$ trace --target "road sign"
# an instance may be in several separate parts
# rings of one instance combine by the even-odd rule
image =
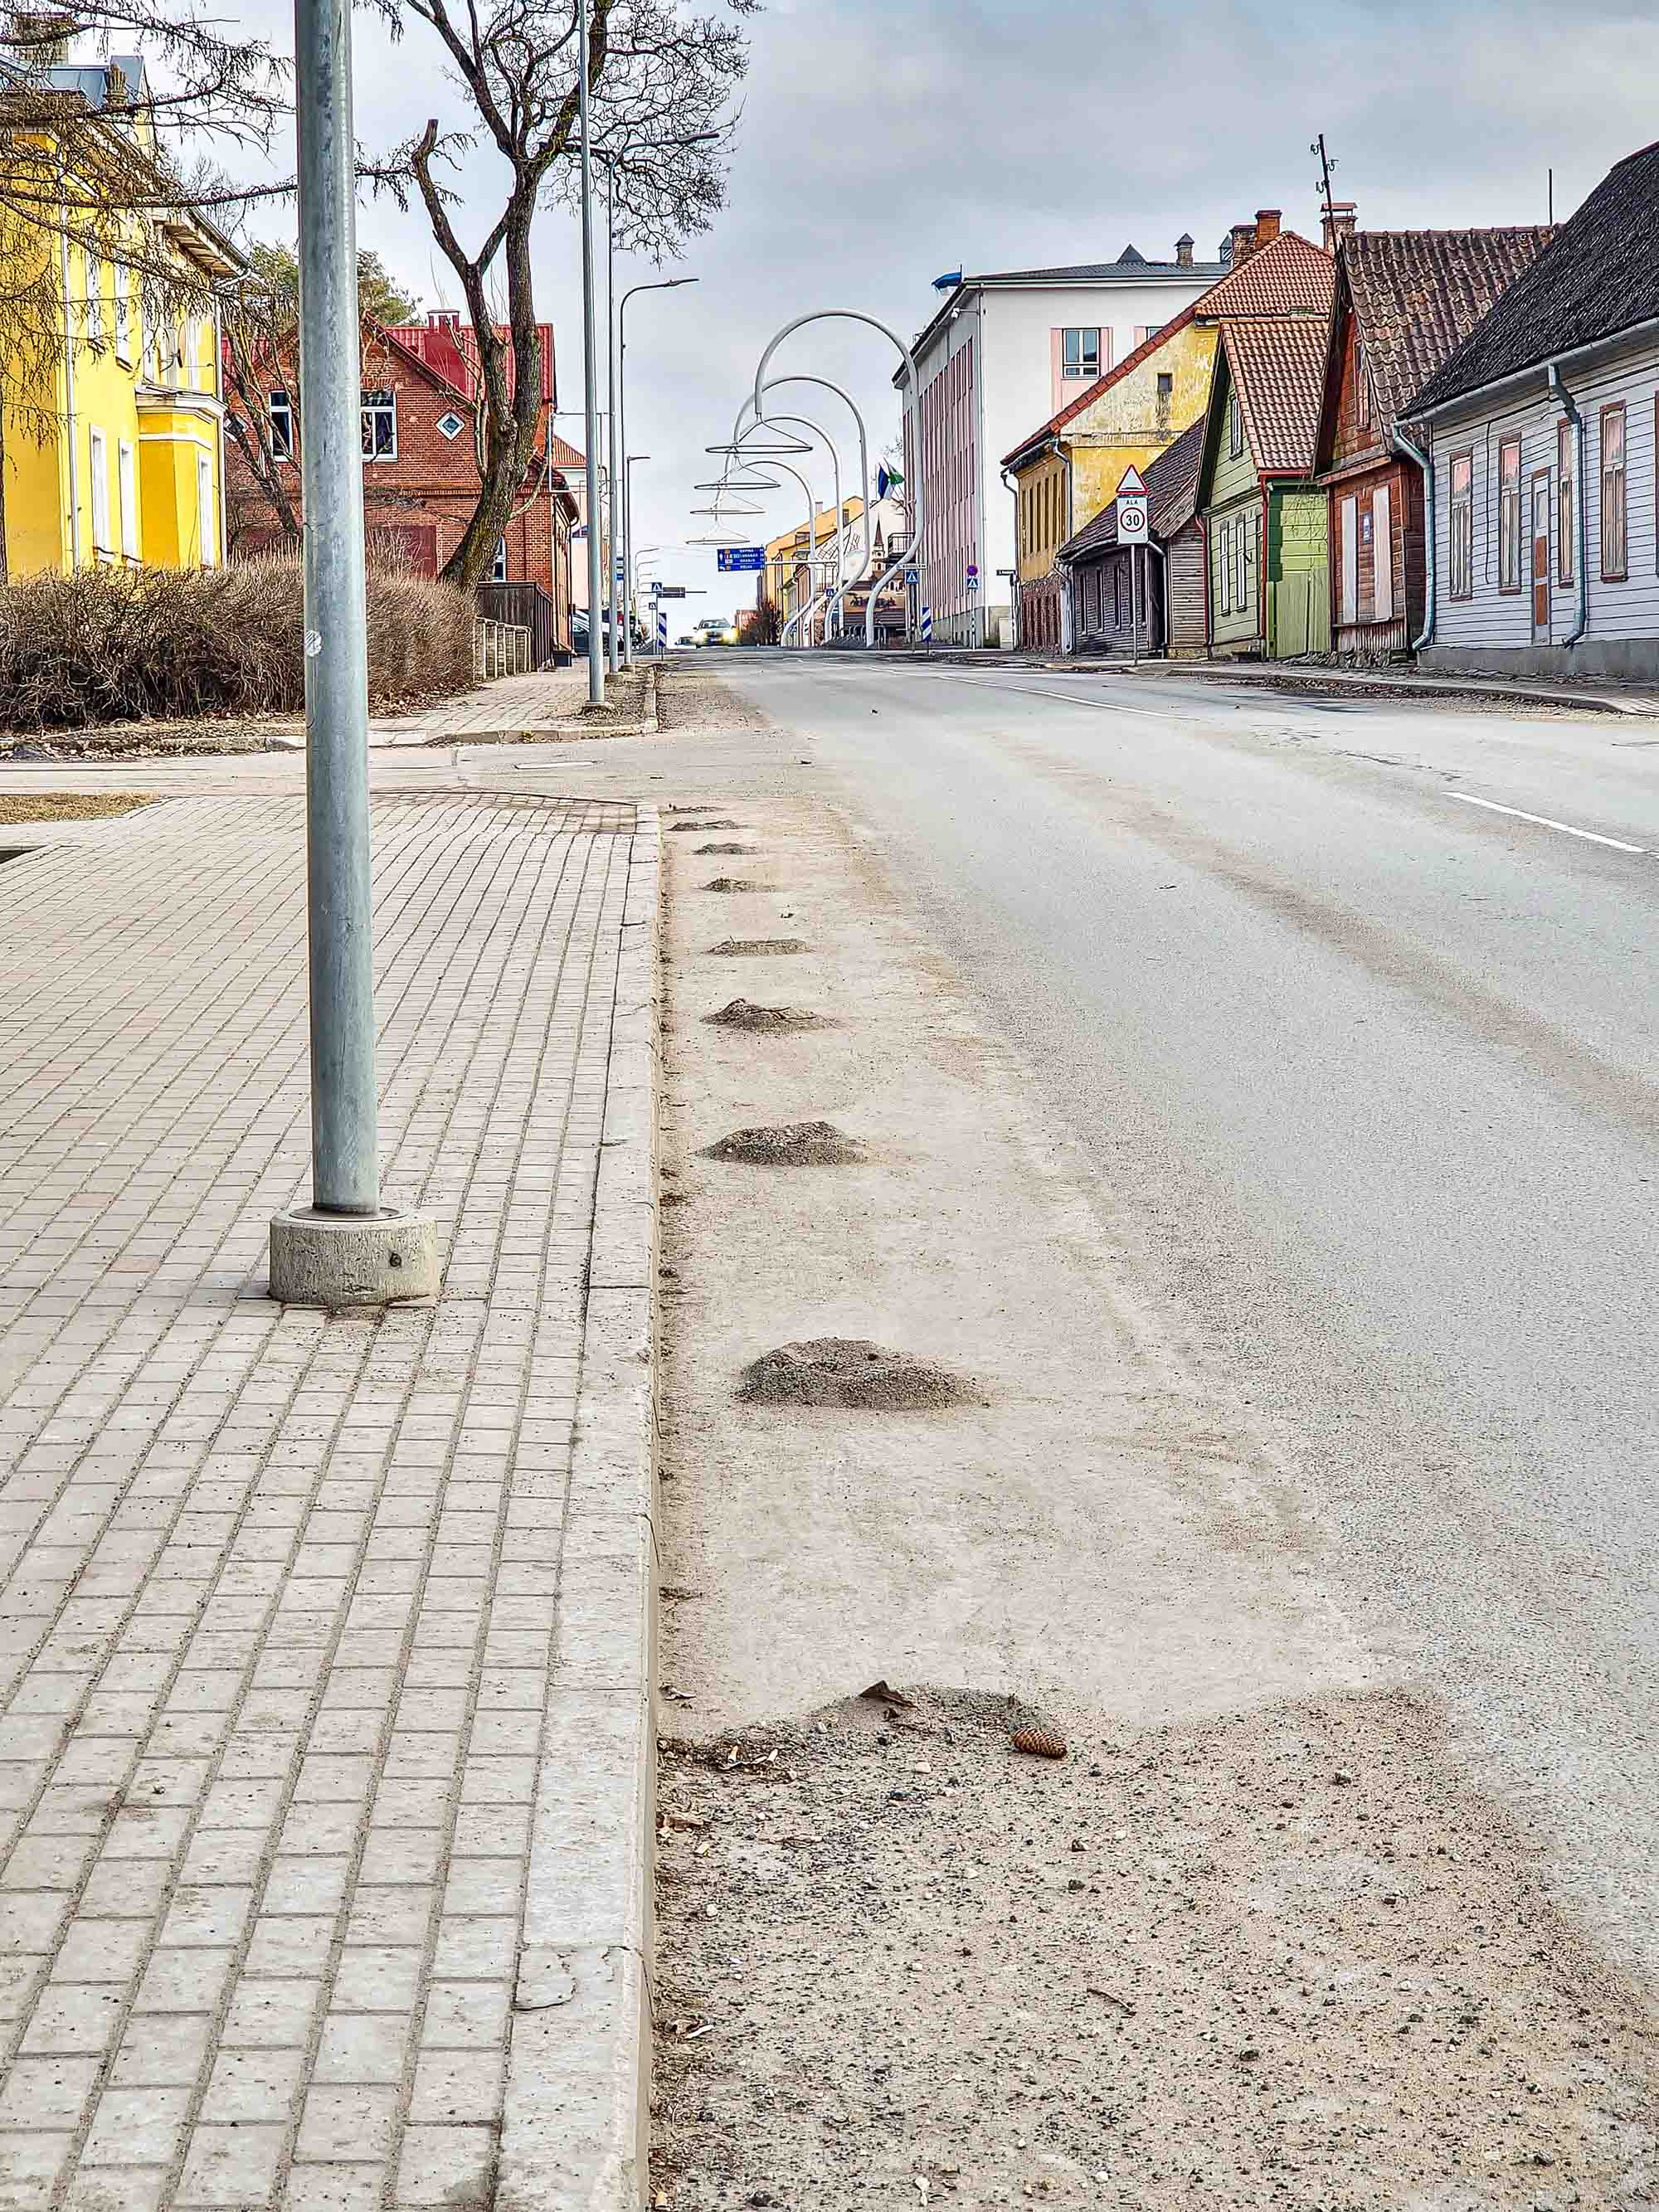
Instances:
[[[1148,497],[1145,481],[1133,465],[1126,471],[1120,483],[1116,495],[1116,526],[1119,543],[1133,544],[1146,543],[1149,527]]]
[[[923,643],[931,643],[933,635],[933,622],[931,608],[924,603],[921,611],[921,637]]]
[[[919,568],[912,567],[906,569],[904,578],[907,587],[915,588],[920,584],[920,573]]]
[[[971,585],[978,580],[980,572],[976,564],[969,563],[967,568],[967,577]]]
[[[687,587],[665,584],[653,584],[653,590],[659,596],[665,599],[684,599],[687,595]]]
[[[722,572],[758,571],[765,567],[765,549],[759,547],[721,547],[717,550],[717,568]]]

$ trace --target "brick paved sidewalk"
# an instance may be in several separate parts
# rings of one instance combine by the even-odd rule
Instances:
[[[137,2212],[163,2207],[488,2205],[495,2187],[524,1916],[558,1927],[557,1900],[526,1895],[562,1783],[545,1751],[564,1656],[562,1576],[597,1180],[626,940],[654,875],[655,823],[627,807],[433,793],[374,804],[383,1184],[390,1199],[431,1205],[447,1224],[447,1282],[436,1305],[335,1316],[273,1306],[264,1294],[267,1223],[308,1181],[302,804],[298,797],[181,799],[0,868],[0,2205]],[[612,1547],[624,1614],[639,1579],[640,1535],[620,1512],[587,1523],[584,1548]]]
[[[586,661],[568,669],[498,678],[416,714],[372,718],[369,739],[374,747],[422,745],[449,738],[457,741],[520,732],[529,735],[558,730],[595,734],[581,720],[589,693]],[[617,709],[621,728],[654,727],[653,671],[647,664],[609,680],[606,695]]]

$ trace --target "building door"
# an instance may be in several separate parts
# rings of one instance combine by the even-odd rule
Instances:
[[[1390,489],[1386,483],[1375,488],[1372,496],[1373,526],[1372,548],[1374,617],[1379,623],[1394,619],[1394,580]]]
[[[1358,504],[1355,495],[1344,497],[1340,503],[1340,532],[1341,583],[1340,620],[1345,626],[1352,625],[1358,618]]]
[[[1551,495],[1549,471],[1535,471],[1532,482],[1532,632],[1534,641],[1548,642],[1551,625],[1550,530]]]
[[[200,565],[204,568],[216,565],[219,553],[212,464],[207,455],[198,455],[197,468],[198,553]]]

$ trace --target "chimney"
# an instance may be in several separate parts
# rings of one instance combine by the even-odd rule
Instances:
[[[1354,234],[1357,222],[1356,206],[1353,201],[1333,201],[1328,203],[1323,216],[1323,241],[1326,251],[1334,256],[1342,240]]]
[[[1258,210],[1256,216],[1255,242],[1258,249],[1271,244],[1280,234],[1282,210],[1273,209]]]
[[[1232,224],[1230,233],[1228,258],[1231,266],[1237,270],[1254,250],[1255,244],[1255,225],[1250,222]]]
[[[1184,234],[1176,242],[1176,251],[1177,265],[1186,267],[1193,265],[1194,240],[1190,234]]]

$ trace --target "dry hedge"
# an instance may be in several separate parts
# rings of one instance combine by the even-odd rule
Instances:
[[[125,720],[186,720],[224,714],[297,714],[304,709],[303,571],[292,558],[267,557],[203,571],[85,568],[69,575],[46,573],[0,588],[0,727],[19,730],[74,728]],[[374,567],[368,587],[368,699],[377,709],[464,690],[472,683],[473,603],[454,586],[398,568]]]

